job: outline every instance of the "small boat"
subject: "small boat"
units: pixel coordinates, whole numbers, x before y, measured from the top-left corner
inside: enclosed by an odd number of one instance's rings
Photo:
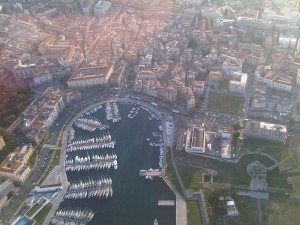
[[[155,219],[153,225],[158,225],[158,221],[159,220]]]

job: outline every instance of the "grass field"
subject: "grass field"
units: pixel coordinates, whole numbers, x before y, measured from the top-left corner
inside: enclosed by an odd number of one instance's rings
[[[213,112],[224,113],[240,115],[244,114],[243,113],[243,105],[244,101],[243,97],[230,95],[225,93],[210,92],[210,94],[208,104],[208,110]]]
[[[193,167],[182,165],[177,165],[178,170],[183,183],[186,189],[198,190],[199,189],[202,187],[201,180],[202,174],[200,170],[200,169]]]
[[[259,225],[259,224],[258,203],[256,199],[251,198],[249,197],[239,196],[235,198],[235,202],[238,210],[240,215],[231,217],[226,217],[226,224],[229,225]],[[262,200],[260,201],[262,211],[266,210],[267,202],[268,201]]]
[[[199,203],[196,201],[187,201],[187,218],[188,222],[187,225],[202,225],[201,215],[200,212]]]
[[[33,219],[36,220],[36,224],[34,225],[42,225],[45,219],[52,207],[52,203],[51,205],[50,203],[46,205]]]
[[[269,210],[266,216],[266,219],[264,224],[269,225],[279,224],[290,225],[294,225],[299,224],[300,218],[300,201],[284,196],[279,196],[281,195],[272,196],[271,194],[271,197],[269,201]]]
[[[240,154],[247,152],[259,152],[264,153],[269,155],[275,159],[279,162],[284,160],[291,156],[291,154],[289,150],[285,145],[264,140],[253,138],[247,138],[243,140],[240,148],[239,153]],[[284,163],[285,167],[292,167],[293,165],[292,161],[288,161]]]
[[[195,155],[191,156],[186,153],[182,152],[178,152],[177,155],[182,157],[187,158],[196,162],[200,166],[204,168],[215,170],[217,171],[217,175],[218,176],[214,177],[214,182],[219,183],[226,183],[236,185],[244,185],[249,186],[251,178],[247,172],[247,165],[253,161],[257,160],[264,164],[264,165],[268,167],[274,165],[275,163],[267,157],[259,155],[247,155],[243,156],[237,164],[224,163],[214,159],[205,158],[201,156],[197,156]],[[290,174],[279,175],[279,171],[280,170],[276,169],[271,172],[269,172],[267,177],[268,183],[270,187],[277,187],[291,189],[291,187],[287,182],[287,178]],[[179,159],[177,159],[178,163],[183,164],[179,157]]]

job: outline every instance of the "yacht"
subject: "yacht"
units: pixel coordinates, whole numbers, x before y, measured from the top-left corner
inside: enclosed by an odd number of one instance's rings
[[[158,225],[158,221],[159,220],[155,219],[153,225]]]

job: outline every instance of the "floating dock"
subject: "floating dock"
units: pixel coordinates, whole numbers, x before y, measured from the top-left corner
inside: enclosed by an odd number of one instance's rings
[[[139,172],[139,176],[146,176],[157,177],[161,177],[162,175],[162,171],[158,169],[152,170],[154,169],[151,169],[147,170],[140,170]]]
[[[173,200],[158,200],[158,206],[174,206],[175,205],[175,201]]]

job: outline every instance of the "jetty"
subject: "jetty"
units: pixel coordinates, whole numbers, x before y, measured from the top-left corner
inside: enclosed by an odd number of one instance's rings
[[[147,177],[145,176],[157,177],[161,177],[162,175],[162,171],[158,169],[153,169],[155,170],[151,169],[147,169],[149,170],[140,170],[139,172],[139,176],[143,176]]]
[[[175,205],[175,201],[173,200],[158,200],[158,206],[174,206]]]

